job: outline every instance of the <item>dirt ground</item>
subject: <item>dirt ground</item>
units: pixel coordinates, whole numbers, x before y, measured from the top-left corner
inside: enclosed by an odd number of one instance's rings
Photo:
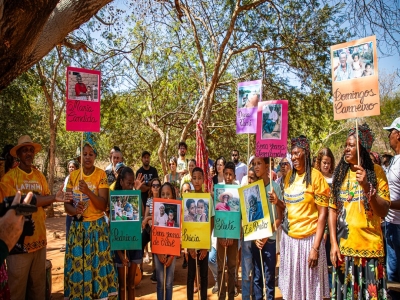
[[[64,209],[62,204],[55,204],[55,217],[51,218],[47,218],[46,222],[48,246],[47,247],[47,259],[51,261],[52,266],[51,270],[52,278],[52,300],[59,300],[63,299],[64,277],[64,252],[60,252],[60,248],[65,244],[65,216]],[[136,299],[144,300],[151,299],[156,299],[156,284],[152,284],[150,280],[151,272],[151,263],[147,264],[144,264],[144,269],[142,281],[140,283],[136,288]],[[187,269],[182,268],[183,259],[178,259],[176,265],[174,281],[174,289],[173,294],[174,300],[187,299],[186,292],[186,287]],[[208,299],[218,299],[217,294],[213,295],[211,291],[214,284],[211,273],[209,270]],[[282,299],[279,289],[276,287],[276,300]],[[239,286],[241,282],[240,271],[239,271]],[[234,299],[242,299],[240,294]],[[196,295],[194,299],[197,299]]]

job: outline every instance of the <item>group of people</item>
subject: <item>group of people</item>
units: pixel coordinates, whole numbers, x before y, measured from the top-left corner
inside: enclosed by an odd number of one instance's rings
[[[326,148],[320,150],[313,163],[309,142],[304,135],[292,139],[290,153],[281,160],[274,172],[270,173],[271,158],[251,157],[248,166],[240,162],[238,150],[232,150],[232,161],[227,162],[223,156],[214,161],[213,184],[250,184],[261,179],[267,193],[273,236],[251,241],[233,239],[215,238],[212,233],[215,213],[213,199],[206,201],[186,201],[187,209],[186,221],[210,222],[211,249],[187,249],[187,298],[192,300],[195,289],[200,289],[201,299],[207,299],[208,267],[212,272],[215,282],[212,292],[218,294],[218,299],[232,299],[237,295],[238,265],[242,264],[242,283],[241,290],[243,299],[274,299],[276,277],[284,299],[390,299],[399,299],[399,295],[386,289],[387,280],[399,282],[400,212],[400,117],[386,128],[391,148],[396,152],[394,157],[383,159],[371,150],[374,138],[372,131],[366,124],[350,129],[346,138],[344,151],[337,165],[331,151]],[[184,158],[188,147],[183,142],[178,145],[178,158],[170,158],[171,174],[167,174],[162,183],[155,168],[150,166],[150,152],[142,152],[142,166],[135,174],[130,167],[118,165],[122,163],[123,157],[114,160],[114,153],[122,152],[116,147],[112,149],[110,166],[104,171],[95,166],[97,147],[91,136],[86,134],[82,151],[82,166],[77,168],[73,163],[64,191],[60,189],[55,195],[50,195],[45,177],[33,165],[34,156],[42,147],[27,136],[21,137],[9,153],[20,160],[18,166],[12,168],[1,178],[0,189],[2,196],[15,196],[15,201],[19,201],[20,193],[29,195],[26,199],[38,207],[38,211],[25,218],[25,224],[31,218],[35,223],[33,234],[25,234],[20,244],[0,229],[0,247],[7,261],[7,278],[1,278],[3,291],[15,299],[44,299],[45,285],[46,233],[43,208],[55,201],[64,201],[65,210],[72,220],[67,231],[64,274],[64,297],[76,299],[135,299],[134,278],[138,267],[143,261],[145,247],[151,241],[152,221],[159,222],[164,205],[153,211],[153,198],[178,199],[187,192],[205,193],[204,179],[208,172],[198,167],[189,168],[189,161]],[[121,251],[111,252],[107,217],[109,184],[116,190],[140,189],[142,193],[142,250],[128,250],[126,257]],[[172,299],[176,255],[154,254],[154,280],[157,284],[157,299]],[[0,222],[14,218],[15,227],[22,227],[20,217],[8,211]],[[280,253],[279,277],[275,272],[277,253]],[[222,207],[230,195],[220,194]],[[165,212],[165,225],[175,220],[168,219],[169,212]],[[332,275],[327,272],[330,263],[333,267]],[[126,266],[129,270],[127,277],[123,271]],[[197,260],[199,273],[195,272]]]
[[[373,53],[371,48],[368,43],[363,45],[344,49],[338,54],[339,60],[338,64],[334,67],[334,71],[335,75],[334,81],[342,81],[357,78],[363,77],[370,76],[374,74],[373,61]],[[352,53],[349,51],[352,50]]]

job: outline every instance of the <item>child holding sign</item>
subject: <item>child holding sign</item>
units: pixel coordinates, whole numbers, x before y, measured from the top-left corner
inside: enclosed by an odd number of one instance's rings
[[[138,265],[142,263],[142,250],[127,250],[124,256],[124,251],[118,250],[114,260],[118,269],[119,293],[119,299],[123,300],[126,299],[126,292],[125,288],[127,287],[128,291],[128,299],[135,299],[135,279],[136,269]],[[123,167],[117,178],[115,186],[115,190],[133,190],[135,181],[134,171],[129,167]],[[128,267],[128,277],[126,281],[125,274],[125,267]]]
[[[222,276],[225,270],[223,268],[224,264],[224,260],[227,259],[228,272],[227,276],[228,286],[228,299],[234,299],[235,293],[235,277],[236,259],[238,251],[238,239],[229,239],[217,238],[217,254],[218,276],[218,284],[222,283],[221,284],[220,289],[219,299],[224,300],[226,297],[226,293],[225,276],[224,278],[224,282],[221,283]],[[224,179],[226,185],[230,185],[234,184],[235,176],[235,164],[232,162],[227,162],[224,168]],[[226,258],[224,257],[226,252]]]
[[[274,232],[272,237],[255,240],[251,248],[253,258],[254,270],[254,289],[255,299],[263,299],[263,291],[264,285],[263,278],[265,278],[267,300],[273,300],[275,292],[275,277],[276,255],[276,233]],[[282,218],[282,212],[280,208],[276,208],[277,205],[271,205],[275,204],[283,198],[279,185],[270,179],[268,169],[269,171],[269,158],[255,157],[254,160],[254,169],[257,177],[263,180],[268,200],[268,207],[270,214],[270,220],[273,225],[273,216],[275,216],[275,222],[273,226],[273,231],[280,226]],[[262,270],[265,272],[263,277]],[[260,257],[260,256],[262,256],[262,262]]]
[[[173,285],[176,256],[163,254],[155,254],[154,259],[156,268],[157,286],[157,300],[172,300]],[[159,197],[165,199],[176,199],[176,193],[174,188],[171,183],[167,182],[162,185],[162,186],[159,192]],[[164,293],[164,266],[166,267],[165,282],[165,296]]]
[[[194,283],[196,275],[196,255],[198,259],[198,263],[200,270],[200,289],[201,299],[203,300],[207,299],[208,270],[208,253],[209,249],[203,249],[197,250],[197,254],[195,249],[188,249],[189,254],[188,259],[188,266],[187,289],[187,299],[192,300],[194,292]],[[191,182],[194,188],[194,193],[203,193],[202,189],[204,182],[204,174],[203,170],[199,167],[195,167],[192,172],[192,177]],[[215,211],[211,210],[211,225],[210,236],[213,228],[214,216],[214,212]],[[205,203],[204,200],[199,199],[197,203],[204,207]],[[200,216],[203,216],[203,211],[204,210],[200,209]],[[203,222],[200,220],[195,219],[192,221],[198,221]],[[213,207],[211,202],[210,198],[210,207]]]

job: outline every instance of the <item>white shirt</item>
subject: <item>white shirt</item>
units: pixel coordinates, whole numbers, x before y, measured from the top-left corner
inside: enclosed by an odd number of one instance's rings
[[[240,162],[236,165],[235,166],[235,173],[236,179],[239,183],[240,184],[242,180],[242,178],[246,175],[247,175],[248,170],[246,165],[244,163]]]
[[[390,201],[400,201],[400,153],[399,155],[394,156],[390,162],[386,175],[388,180],[390,195]],[[400,210],[389,209],[388,215],[386,216],[385,221],[391,223],[400,225]]]

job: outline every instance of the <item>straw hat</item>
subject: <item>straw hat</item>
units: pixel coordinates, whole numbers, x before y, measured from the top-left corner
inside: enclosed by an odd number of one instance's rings
[[[234,197],[233,196],[232,193],[228,192],[223,192],[225,193],[220,194],[218,198],[220,201],[223,201],[223,197],[226,196],[228,196],[230,199]]]
[[[26,146],[33,146],[35,150],[35,154],[37,154],[42,148],[43,147],[39,144],[32,142],[32,141],[29,135],[22,135],[18,140],[18,144],[10,150],[10,154],[14,157],[17,157],[17,153],[16,153],[19,148]]]

